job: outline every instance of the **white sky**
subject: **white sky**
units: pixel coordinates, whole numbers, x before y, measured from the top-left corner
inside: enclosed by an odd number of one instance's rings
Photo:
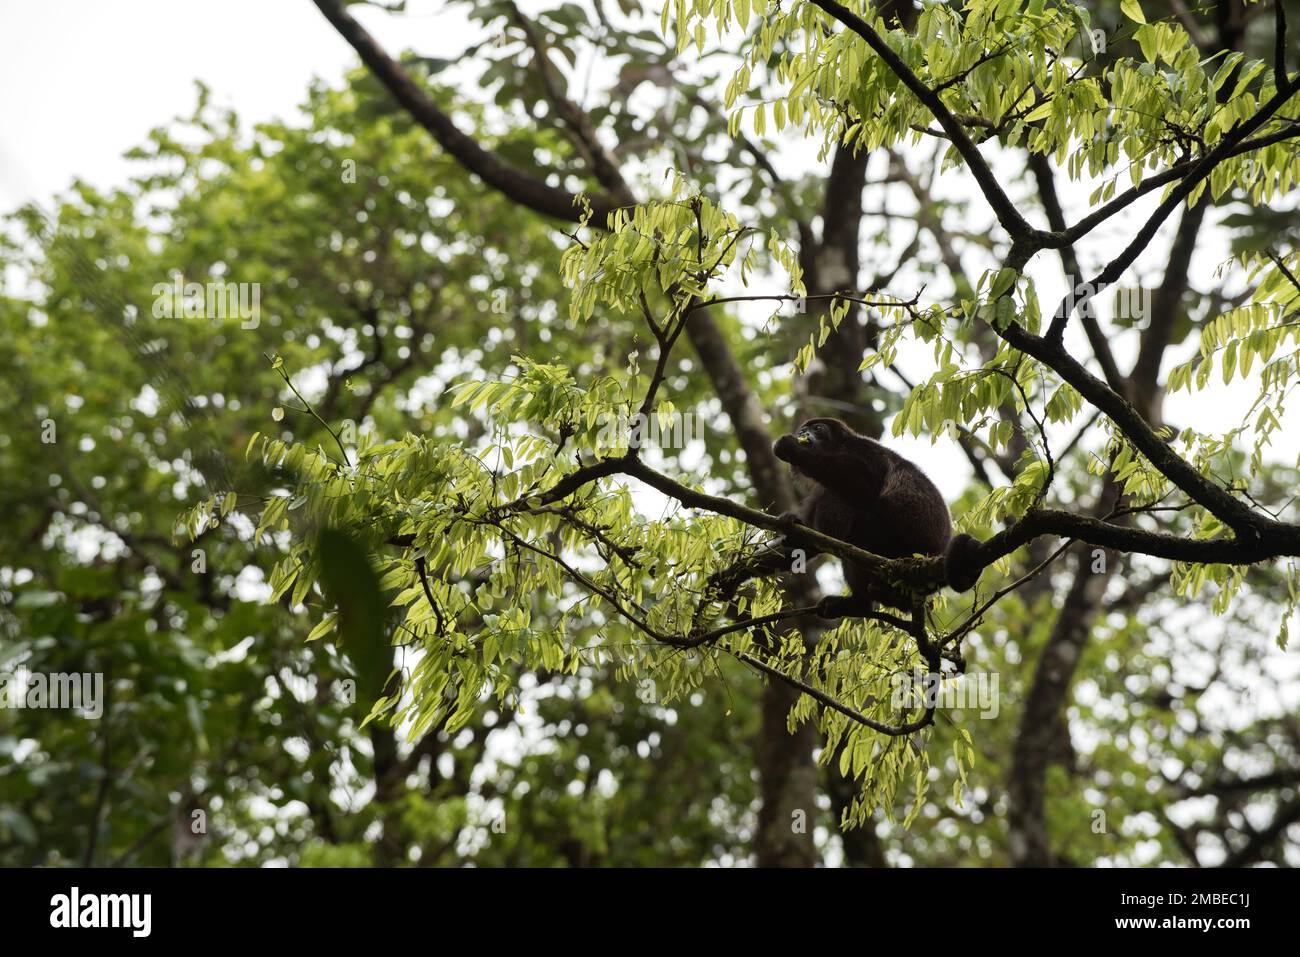
[[[99,187],[120,184],[132,171],[120,154],[143,142],[149,130],[192,111],[196,99],[194,81],[202,80],[212,88],[215,105],[234,107],[246,123],[293,115],[314,74],[335,82],[357,58],[309,0],[0,0],[0,206],[6,210],[33,197],[44,201],[78,176]],[[408,46],[432,53],[456,50],[468,34],[460,12],[432,14],[446,4],[419,0],[411,4],[412,14],[399,19],[363,6],[353,13],[392,51]]]

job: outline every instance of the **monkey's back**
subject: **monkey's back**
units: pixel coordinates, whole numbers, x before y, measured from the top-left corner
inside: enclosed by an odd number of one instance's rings
[[[902,549],[894,558],[912,554],[941,555],[946,550],[952,534],[951,516],[946,502],[938,488],[919,467],[891,450],[886,450],[890,457],[890,469],[880,495],[880,505],[890,513],[890,524]]]
[[[916,555],[937,556],[945,554],[952,535],[951,515],[939,490],[918,466],[870,437],[859,434],[839,419],[817,418],[804,421],[797,434],[782,435],[772,446],[777,457],[791,464],[795,474],[811,483],[813,492],[801,503],[800,516],[815,529],[886,558],[901,558]],[[909,596],[893,594],[890,584],[879,581],[868,568],[846,561],[844,572],[856,598],[896,604]]]
[[[883,459],[888,467],[878,490],[864,483],[860,494],[847,494],[815,483],[815,492],[804,502],[803,519],[820,531],[843,539],[883,557],[898,558],[916,554],[939,555],[945,551],[952,534],[951,518],[946,502],[937,487],[915,464],[873,440],[865,440],[872,454]]]

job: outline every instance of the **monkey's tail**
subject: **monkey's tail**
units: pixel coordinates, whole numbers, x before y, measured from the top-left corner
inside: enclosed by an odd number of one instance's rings
[[[969,534],[962,533],[955,536],[949,544],[944,556],[944,571],[947,584],[958,592],[967,591],[975,585],[984,567],[977,562],[976,555],[981,543]]]

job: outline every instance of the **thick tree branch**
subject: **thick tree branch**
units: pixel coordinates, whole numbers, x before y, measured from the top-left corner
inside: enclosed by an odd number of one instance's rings
[[[1158,436],[1145,419],[1130,402],[1088,371],[1058,343],[1034,335],[1014,323],[996,330],[1005,341],[1048,366],[1080,393],[1085,399],[1108,416],[1143,455],[1176,486],[1242,536],[1293,542],[1300,527],[1275,522],[1265,518],[1199,472],[1177,454]]]
[[[1191,563],[1249,564],[1300,554],[1300,526],[1264,520],[1261,534],[1230,538],[1196,539],[1145,530],[1091,516],[1055,509],[1037,509],[979,545],[971,555],[972,562],[982,569],[1042,536],[1058,536],[1117,551]],[[789,541],[866,567],[890,581],[922,593],[937,591],[945,583],[942,557],[888,559],[822,533],[786,517],[779,517],[690,487],[660,473],[631,455],[601,459],[573,472],[545,491],[531,492],[499,509],[500,513],[531,512],[555,505],[594,481],[619,474],[638,479],[685,506],[730,517],[751,526],[783,534]],[[412,536],[396,536],[389,543],[405,546],[413,544]]]
[[[634,206],[636,201],[615,159],[600,141],[585,111],[565,94],[564,78],[557,76],[549,58],[544,40],[535,23],[521,12],[514,2],[507,3],[511,16],[521,28],[534,55],[534,60],[548,101],[556,114],[572,133],[576,143],[596,179],[621,206]]]
[[[1016,240],[1032,242],[1041,235],[1020,213],[998,182],[987,162],[967,134],[964,126],[943,102],[941,97],[914,73],[906,63],[870,25],[851,10],[834,0],[810,0],[815,5],[862,38],[919,101],[929,109],[969,168],[1003,228]]]
[[[507,197],[530,209],[551,217],[578,222],[583,211],[575,202],[575,196],[566,190],[550,185],[536,175],[512,167],[462,132],[448,115],[438,107],[426,89],[417,83],[378,43],[345,8],[343,0],[313,0],[321,12],[355,50],[363,62],[416,121],[433,135],[435,140],[467,169]],[[595,222],[602,226],[608,214],[626,201],[592,194],[590,201]]]
[[[1107,382],[1116,391],[1123,394],[1125,387],[1124,379],[1113,356],[1109,342],[1097,321],[1090,298],[1083,308],[1081,323],[1090,345]],[[1031,152],[1029,156],[1030,168],[1034,176],[1050,227],[1055,231],[1064,232],[1066,228],[1064,213],[1056,190],[1054,173],[1048,157],[1043,154]],[[1072,289],[1083,277],[1073,243],[1063,243],[1057,249]]]

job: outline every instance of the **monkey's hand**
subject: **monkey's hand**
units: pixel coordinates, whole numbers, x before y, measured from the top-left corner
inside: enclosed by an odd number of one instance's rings
[[[783,548],[788,547],[789,534],[793,532],[800,526],[811,527],[803,515],[796,511],[787,511],[778,516],[777,520],[782,528],[781,536],[773,541],[772,545]]]

